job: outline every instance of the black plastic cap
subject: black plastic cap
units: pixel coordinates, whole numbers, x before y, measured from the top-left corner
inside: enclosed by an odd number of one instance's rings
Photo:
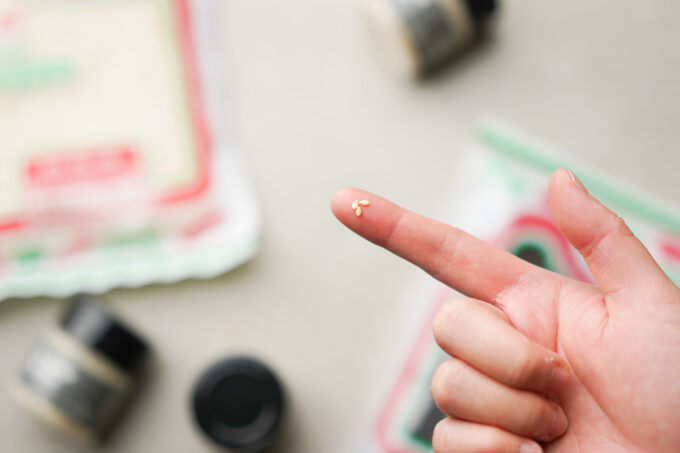
[[[88,296],[76,296],[60,319],[60,327],[70,335],[79,341],[104,356],[124,371],[130,373],[136,373],[141,367],[149,352],[149,347],[145,341],[119,320]]]
[[[193,408],[197,423],[203,432],[214,441],[220,445],[237,452],[246,453],[260,452],[273,445],[282,422],[284,411],[284,397],[282,389],[276,376],[264,365],[258,361],[247,357],[237,357],[224,360],[213,365],[199,378],[193,393]]]
[[[480,25],[490,18],[493,15],[497,8],[497,4],[496,0],[465,0],[468,10],[473,18],[474,22]]]

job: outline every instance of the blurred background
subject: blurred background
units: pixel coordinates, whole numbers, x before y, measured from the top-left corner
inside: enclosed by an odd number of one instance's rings
[[[190,391],[199,374],[212,362],[234,352],[262,357],[278,374],[287,389],[291,410],[277,451],[298,453],[351,451],[356,421],[373,395],[383,352],[388,349],[395,308],[412,267],[347,232],[330,214],[329,198],[336,189],[350,185],[373,191],[425,215],[437,216],[461,148],[480,118],[490,113],[555,144],[594,167],[678,204],[678,119],[680,115],[679,3],[671,0],[586,2],[522,0],[502,2],[488,41],[434,77],[413,81],[383,62],[360,1],[317,0],[226,0],[218,2],[213,54],[222,70],[218,102],[229,122],[229,136],[242,149],[262,213],[262,237],[259,251],[253,260],[218,278],[111,291],[106,296],[113,308],[145,335],[154,348],[154,368],[148,384],[109,442],[98,450],[140,452],[215,451],[196,428],[189,406]],[[56,298],[7,299],[0,304],[0,381],[9,381],[16,373],[29,347],[62,311],[65,303]],[[25,414],[5,393],[0,394],[0,441],[2,452],[87,450],[66,442]]]

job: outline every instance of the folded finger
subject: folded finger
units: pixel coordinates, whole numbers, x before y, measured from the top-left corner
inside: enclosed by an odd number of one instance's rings
[[[451,418],[447,418],[438,423],[435,428],[432,441],[434,453],[542,453],[542,449],[536,442],[504,431],[496,427],[468,422]]]
[[[552,441],[564,433],[568,424],[565,414],[557,404],[534,393],[508,387],[492,379],[457,359],[452,359],[443,363],[436,371],[432,381],[432,395],[439,409],[447,415],[476,423],[494,426],[517,435],[541,441]]]
[[[461,360],[494,379],[509,386],[544,393],[556,393],[563,389],[570,379],[570,372],[565,360],[554,352],[532,341],[509,324],[506,317],[498,314],[499,310],[475,299],[459,298],[443,305],[435,317],[433,324],[434,335],[438,344],[446,353]]]

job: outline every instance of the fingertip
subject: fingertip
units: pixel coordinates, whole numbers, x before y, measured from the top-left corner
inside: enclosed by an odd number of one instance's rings
[[[356,228],[357,217],[360,217],[366,211],[366,207],[362,205],[361,214],[358,214],[356,208],[352,205],[356,201],[364,200],[367,198],[372,198],[371,194],[358,188],[350,187],[345,187],[335,192],[331,199],[331,209],[336,218],[346,226],[352,229]]]
[[[341,215],[342,211],[341,207],[343,207],[347,204],[347,200],[349,200],[352,198],[352,194],[358,190],[351,187],[343,187],[335,192],[331,198],[330,207],[331,205],[331,210],[337,219],[342,220]]]
[[[574,181],[575,177],[574,173],[570,170],[566,168],[559,168],[558,170],[554,171],[552,176],[555,178],[561,179],[565,181]]]
[[[571,379],[571,373],[568,366],[564,360],[558,356],[558,357],[554,362],[554,366],[551,373],[547,388],[545,390],[547,393],[556,394],[562,391],[568,386]]]
[[[387,200],[369,192],[351,187],[347,187],[336,191],[331,200],[331,210],[336,217],[343,225],[371,242],[382,244],[391,231],[401,209]]]
[[[554,171],[551,177],[551,185],[554,183],[566,183],[573,182],[574,179],[573,172],[565,168],[561,168],[555,171]]]
[[[560,168],[553,173],[550,179],[549,190],[551,201],[554,201],[558,199],[560,194],[564,193],[565,190],[577,189],[581,192],[587,193],[587,190],[578,177],[571,171],[565,168]]]
[[[551,441],[563,435],[566,431],[569,425],[568,419],[563,409],[556,403],[551,401],[550,404],[553,409],[553,415],[549,429],[548,429],[546,441]]]
[[[530,440],[527,440],[521,444],[520,453],[543,453],[543,451],[542,447],[538,444]]]
[[[609,216],[608,210],[589,194],[586,188],[572,172],[563,168],[554,172],[550,180],[549,191],[549,197],[553,215],[560,230],[577,249],[583,241],[582,236],[587,236],[596,224],[601,222],[604,216]]]

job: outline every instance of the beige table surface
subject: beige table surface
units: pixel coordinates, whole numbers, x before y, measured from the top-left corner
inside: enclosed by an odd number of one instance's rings
[[[434,80],[416,85],[404,80],[382,64],[356,0],[224,0],[221,5],[222,57],[229,70],[226,90],[236,136],[246,150],[266,220],[261,253],[254,261],[219,279],[111,292],[111,304],[148,335],[156,350],[156,371],[149,385],[105,452],[190,452],[213,451],[195,429],[188,410],[188,392],[198,373],[213,360],[233,352],[251,352],[269,361],[285,381],[293,407],[281,451],[303,453],[350,451],[350,433],[371,392],[379,361],[404,281],[414,272],[411,267],[345,231],[331,216],[327,203],[334,189],[350,184],[377,191],[423,213],[435,216],[462,143],[480,115],[492,113],[555,143],[593,165],[680,203],[678,187],[680,96],[680,2],[672,0],[638,2],[614,0],[591,2],[524,0],[506,1],[493,43]],[[40,299],[6,301],[0,305],[0,381],[11,378],[28,346],[53,320],[63,303]],[[0,452],[58,452],[80,451],[34,422],[4,394],[0,393]]]

